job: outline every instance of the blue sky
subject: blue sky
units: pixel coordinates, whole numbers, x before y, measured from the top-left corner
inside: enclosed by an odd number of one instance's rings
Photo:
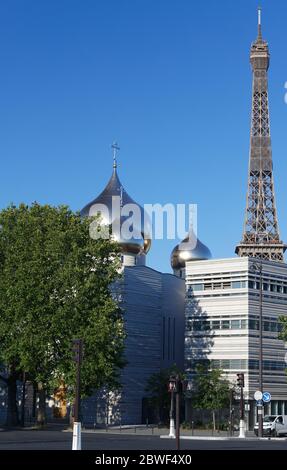
[[[209,247],[216,258],[234,256],[234,247],[242,235],[247,182],[251,96],[251,72],[249,64],[249,48],[257,33],[257,0],[207,0],[203,1],[181,0],[0,0],[0,142],[1,176],[0,208],[12,202],[67,204],[74,210],[80,209],[103,189],[112,171],[111,142],[116,139],[121,147],[119,158],[119,175],[128,193],[139,203],[198,203],[198,235]],[[284,101],[284,84],[287,79],[286,28],[287,4],[285,0],[266,0],[261,2],[262,8],[263,36],[269,43],[271,54],[269,92],[276,196],[282,238],[287,241],[286,157],[287,105]],[[170,271],[169,257],[175,241],[154,241],[147,263],[158,270]]]

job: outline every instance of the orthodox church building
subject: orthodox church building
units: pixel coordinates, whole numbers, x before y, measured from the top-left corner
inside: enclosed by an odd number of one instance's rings
[[[150,377],[161,370],[175,364],[182,369],[184,364],[184,322],[185,284],[184,280],[172,274],[162,273],[147,266],[146,262],[151,244],[150,228],[144,209],[131,198],[123,187],[118,175],[116,159],[114,155],[113,173],[107,185],[100,195],[82,209],[81,213],[83,217],[95,216],[101,207],[107,208],[102,218],[104,224],[111,224],[118,218],[118,232],[114,237],[120,246],[122,255],[122,278],[116,286],[115,293],[123,312],[126,336],[125,343],[125,354],[126,365],[121,372],[121,382],[122,388],[117,392],[105,390],[83,401],[82,406],[82,418],[84,423],[109,424],[139,424],[153,419],[147,404],[148,393],[146,387]],[[135,204],[140,213],[139,224],[137,228],[138,237],[124,239],[121,229],[127,218],[112,209],[112,205],[117,197],[120,201],[121,208],[129,204]]]

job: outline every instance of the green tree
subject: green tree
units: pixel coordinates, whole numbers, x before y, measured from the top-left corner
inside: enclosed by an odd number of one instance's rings
[[[184,375],[180,369],[178,369],[176,365],[174,365],[168,368],[160,370],[160,372],[151,375],[147,383],[146,390],[149,395],[148,399],[149,403],[157,413],[158,419],[160,422],[164,422],[168,420],[170,408],[171,395],[168,389],[169,380],[171,375],[178,375],[182,380],[184,377]]]
[[[223,377],[223,372],[218,369],[209,369],[209,365],[201,364],[196,367],[196,374],[194,378],[194,384],[192,400],[194,408],[210,410],[212,412],[213,428],[216,429],[216,411],[228,406],[229,402],[231,386],[229,382]]]
[[[286,316],[281,316],[279,317],[279,321],[281,326],[281,330],[279,334],[279,339],[280,339],[286,342],[287,340],[287,316],[285,315]]]
[[[113,388],[117,383],[119,369],[124,363],[122,357],[124,341],[124,332],[122,315],[111,292],[110,286],[118,279],[119,265],[118,246],[109,240],[102,239],[94,240],[89,236],[90,219],[81,219],[79,213],[75,214],[65,206],[55,207],[35,203],[30,207],[22,204],[18,207],[11,206],[0,212],[0,362],[5,371],[0,378],[6,383],[8,391],[8,402],[7,425],[17,425],[16,382],[24,370],[30,380],[37,384],[40,404],[38,415],[38,422],[43,423],[45,419],[45,396],[63,379],[72,397],[75,378],[75,365],[73,360],[71,341],[75,338],[82,338],[84,345],[84,352],[82,372],[82,393],[88,395],[105,384]]]

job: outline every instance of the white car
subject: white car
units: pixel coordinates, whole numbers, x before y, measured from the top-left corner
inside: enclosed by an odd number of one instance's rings
[[[266,415],[263,419],[263,435],[278,437],[280,436],[287,435],[287,415]],[[257,422],[254,427],[254,431],[257,436],[258,436],[258,422]]]

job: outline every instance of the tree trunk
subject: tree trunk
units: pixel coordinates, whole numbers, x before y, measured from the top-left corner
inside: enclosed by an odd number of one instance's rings
[[[71,428],[73,428],[74,420],[74,406],[72,402],[70,406],[69,419],[69,424]]]
[[[33,383],[33,393],[32,410],[32,418],[36,418],[37,401],[37,385],[34,381]]]
[[[17,405],[17,374],[13,371],[7,379],[7,411],[6,424],[8,427],[19,426],[19,421]]]
[[[37,383],[38,391],[38,396],[39,400],[37,412],[37,425],[41,427],[46,423],[46,392],[44,386],[42,382]]]
[[[213,424],[213,430],[216,431],[216,417],[215,410],[212,410]]]

